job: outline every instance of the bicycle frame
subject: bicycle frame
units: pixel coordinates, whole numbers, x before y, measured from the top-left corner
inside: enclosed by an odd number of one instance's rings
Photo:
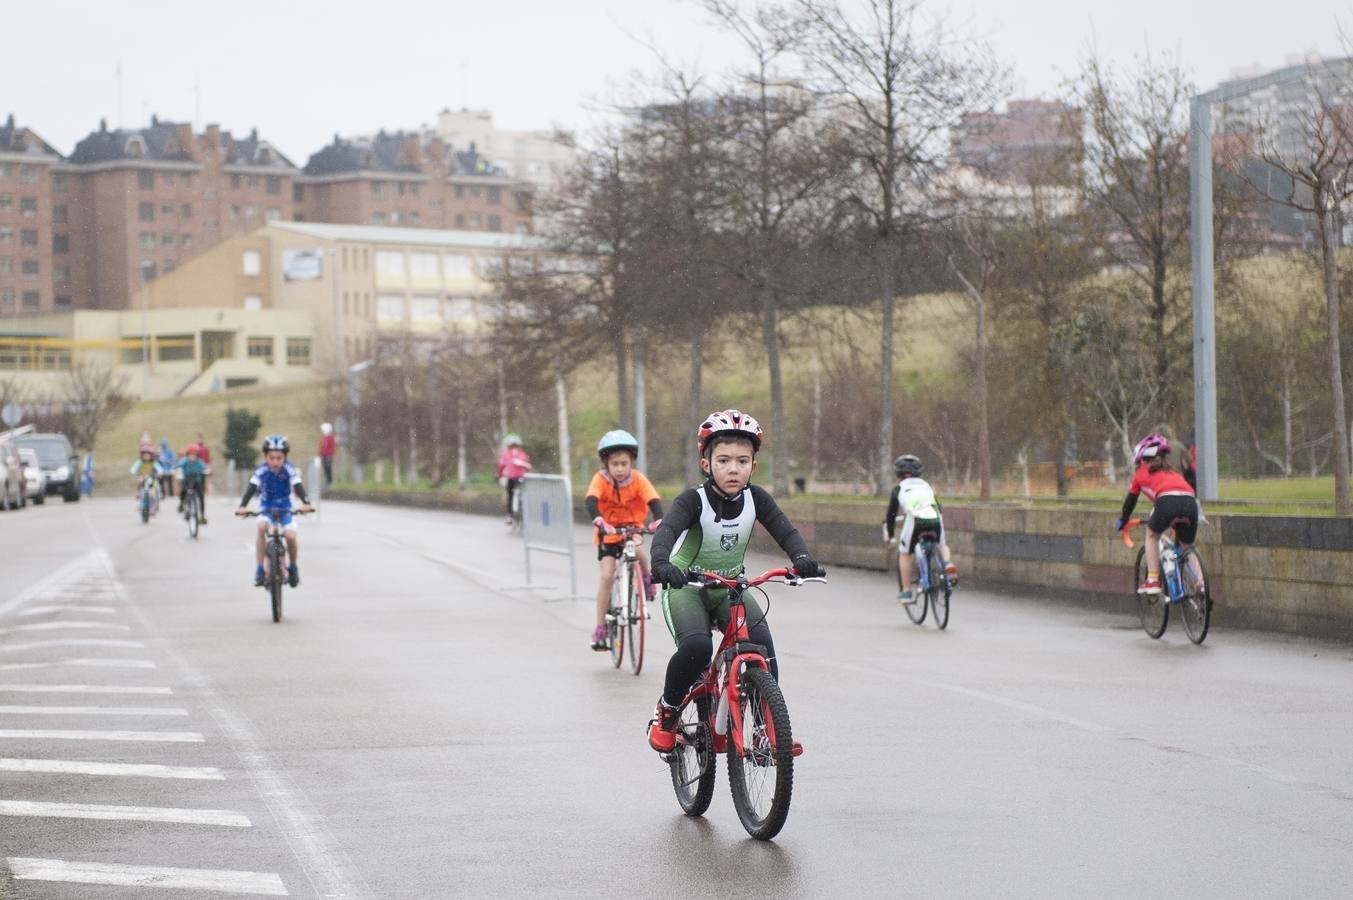
[[[1161,535],[1160,551],[1163,580],[1166,590],[1164,596],[1169,604],[1178,604],[1183,600],[1185,595],[1182,572],[1182,567],[1190,564],[1188,557],[1193,551],[1191,547],[1183,552],[1171,526],[1168,536]],[[1122,540],[1127,548],[1132,549],[1135,545],[1130,534],[1131,529],[1145,524],[1145,519],[1135,518],[1125,523],[1122,532]],[[1165,571],[1165,561],[1167,551],[1174,559],[1169,571]]]

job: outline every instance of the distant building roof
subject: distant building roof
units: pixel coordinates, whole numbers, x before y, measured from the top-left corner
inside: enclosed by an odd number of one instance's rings
[[[267,226],[327,240],[361,243],[375,243],[469,248],[493,250],[514,249],[544,249],[549,245],[537,236],[474,231],[468,231],[302,222],[278,222]]]
[[[152,116],[150,127],[135,129],[108,129],[106,120],[101,121],[99,128],[78,142],[68,161],[78,165],[141,159],[158,162],[197,162],[195,143],[217,132],[213,127],[205,134],[193,135],[190,123],[177,123]],[[219,141],[229,163],[292,171],[296,168],[286,156],[258,137],[255,129],[247,137],[236,139],[229,131],[219,132]]]
[[[507,177],[507,172],[480,156],[472,144],[467,150],[454,150],[439,142],[427,142],[422,135],[414,132],[380,132],[373,136],[345,138],[336,135],[331,143],[312,155],[303,170],[308,176],[325,176],[367,172],[414,175],[427,173],[420,161],[444,155],[442,163],[452,176]]]
[[[0,152],[29,154],[37,156],[55,156],[59,158],[60,154],[30,129],[16,125],[15,118],[11,112],[4,122],[0,124]]]

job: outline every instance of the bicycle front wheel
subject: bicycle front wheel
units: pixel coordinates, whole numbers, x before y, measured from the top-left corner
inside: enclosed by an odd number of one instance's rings
[[[284,575],[282,571],[281,555],[274,543],[269,549],[268,555],[269,563],[268,581],[270,594],[272,618],[275,623],[280,622],[282,615],[282,591]]]
[[[1201,645],[1207,636],[1212,606],[1209,585],[1202,559],[1196,549],[1191,549],[1184,554],[1178,563],[1185,592],[1180,602],[1180,611],[1185,629],[1191,641],[1197,645]]]
[[[630,568],[629,585],[627,593],[625,628],[631,667],[634,675],[640,674],[643,665],[644,657],[646,607],[644,597],[644,587],[641,574],[636,564]]]
[[[952,588],[948,577],[943,574],[943,564],[937,553],[933,553],[930,560],[930,567],[932,586],[929,599],[934,623],[938,629],[943,630],[947,627],[949,615],[949,602]]]
[[[612,588],[611,601],[606,620],[607,639],[612,663],[615,668],[619,668],[624,660],[624,650],[625,628],[621,620],[625,615],[625,596],[628,590],[628,571],[624,566],[618,566]]]
[[[778,685],[767,670],[756,667],[745,670],[740,679],[741,735],[743,748],[741,755],[730,735],[727,752],[730,785],[735,808],[744,827],[752,837],[761,840],[771,840],[782,828],[788,816],[793,782],[792,734],[787,706]]]
[[[678,721],[675,748],[668,758],[674,790],[679,804],[686,815],[695,817],[703,814],[711,804],[717,773],[716,760],[709,723],[710,697],[702,696],[682,708]]]
[[[1145,632],[1150,638],[1159,639],[1164,632],[1168,623],[1170,603],[1164,593],[1146,594],[1138,592],[1136,596],[1140,621]],[[1146,578],[1145,546],[1138,550],[1135,566],[1134,589],[1139,588]]]
[[[188,525],[189,531],[191,539],[197,539],[198,535],[200,515],[197,496],[195,492],[189,492]]]

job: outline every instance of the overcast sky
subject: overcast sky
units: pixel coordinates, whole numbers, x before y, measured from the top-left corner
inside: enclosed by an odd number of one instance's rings
[[[654,68],[649,42],[673,59],[715,74],[736,64],[736,47],[717,33],[694,0],[475,0],[347,0],[225,4],[170,0],[70,0],[64,3],[5,3],[0,9],[0,29],[5,35],[0,115],[12,111],[65,154],[105,116],[110,124],[143,125],[154,111],[164,118],[218,123],[239,133],[254,127],[300,166],[336,132],[351,134],[431,124],[442,107],[490,108],[501,128],[587,127],[597,108],[622,87],[631,73]],[[1353,25],[1353,4],[1342,0],[1287,0],[1279,4],[1249,0],[928,0],[926,8],[988,41],[1014,73],[1016,96],[1051,96],[1092,45],[1112,63],[1127,64],[1140,52],[1177,52],[1202,88],[1212,87],[1241,66],[1279,67],[1301,51],[1341,54],[1337,24]]]

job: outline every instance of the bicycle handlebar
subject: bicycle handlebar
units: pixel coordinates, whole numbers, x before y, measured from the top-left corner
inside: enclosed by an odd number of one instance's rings
[[[715,572],[693,568],[687,571],[689,585],[699,587],[721,587],[731,589],[755,587],[774,580],[791,586],[798,586],[810,582],[826,583],[826,577],[801,577],[789,568],[782,567],[769,570],[750,578],[744,575],[737,578],[729,578]]]
[[[247,511],[241,514],[237,513],[240,517],[245,518],[262,516],[266,515],[270,518],[273,513],[299,515],[307,515],[313,513],[315,510],[292,509],[282,510],[255,510]]]

